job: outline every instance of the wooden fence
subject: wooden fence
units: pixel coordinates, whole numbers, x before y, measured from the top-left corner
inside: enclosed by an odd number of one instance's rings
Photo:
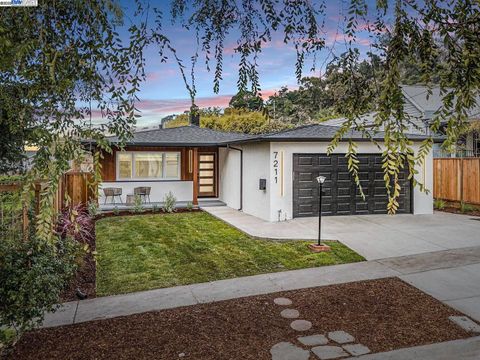
[[[34,192],[30,201],[25,204],[22,200],[22,194],[23,184],[17,181],[13,181],[9,183],[0,183],[0,239],[6,238],[19,239],[26,239],[29,232],[29,213],[31,209],[32,214],[38,214],[41,194],[48,185],[42,182],[36,182],[34,185]],[[86,205],[91,201],[96,201],[96,192],[88,184],[92,181],[92,173],[76,172],[70,172],[65,174],[60,180],[53,201],[54,213],[59,213],[66,207],[67,203],[66,198],[69,198],[69,204],[73,205],[82,204]]]
[[[67,194],[70,200],[72,205],[83,204],[87,204],[91,201],[96,200],[96,196],[95,192],[92,187],[88,185],[92,180],[93,174],[85,172],[69,172],[64,175],[60,185],[62,189],[61,193],[62,209],[64,204],[65,194]]]
[[[21,195],[21,191],[22,185],[16,181],[11,183],[0,183],[0,239],[8,238],[20,240],[26,238],[28,234],[28,227],[29,223],[28,214],[28,207],[22,202]]]
[[[433,196],[437,199],[441,199],[449,201],[462,202],[474,204],[480,204],[480,158],[436,158],[434,161],[434,177]]]

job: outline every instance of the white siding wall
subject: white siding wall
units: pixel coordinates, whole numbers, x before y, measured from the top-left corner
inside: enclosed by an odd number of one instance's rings
[[[326,153],[328,142],[299,143],[295,142],[273,142],[269,144],[244,145],[244,208],[244,212],[269,221],[278,221],[279,215],[281,220],[292,218],[293,210],[293,184],[292,179],[293,153]],[[425,166],[416,167],[419,172],[417,179],[425,183],[430,192],[426,194],[415,188],[413,192],[414,214],[431,214],[433,210],[432,188],[433,184],[433,163],[431,154],[427,159]],[[358,153],[379,153],[377,147],[367,142],[359,142]],[[267,192],[258,190],[258,182],[259,178],[267,178]],[[347,152],[347,144],[339,144],[336,153],[343,153]]]
[[[243,160],[244,164],[243,177],[243,210],[244,212],[266,220],[270,220],[270,196],[272,190],[270,184],[270,175],[269,171],[270,165],[270,143],[256,143],[252,144],[244,145]],[[259,179],[267,179],[267,187],[265,191],[259,189]]]
[[[226,148],[219,148],[219,199],[225,203],[228,206],[234,209],[240,209],[240,184],[241,180],[240,169],[240,151]]]
[[[125,182],[121,182],[104,182],[100,185],[99,196],[99,204],[104,204],[104,195],[102,189],[109,187],[122,188],[122,200],[125,204],[127,195],[133,194],[134,188],[147,186],[151,187],[151,191],[150,198],[151,202],[163,202],[165,196],[170,190],[178,201],[193,201],[193,181],[147,181]],[[107,204],[112,200],[109,197]]]

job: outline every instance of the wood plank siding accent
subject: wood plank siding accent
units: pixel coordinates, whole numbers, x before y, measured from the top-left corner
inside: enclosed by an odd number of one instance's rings
[[[193,151],[193,205],[198,205],[198,148],[194,148]]]

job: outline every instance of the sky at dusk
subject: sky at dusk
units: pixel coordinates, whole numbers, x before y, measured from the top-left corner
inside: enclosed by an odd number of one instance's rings
[[[158,124],[161,118],[170,114],[178,114],[188,110],[190,104],[189,95],[181,78],[178,66],[172,59],[165,63],[161,63],[156,47],[149,47],[146,53],[146,60],[147,80],[142,86],[139,96],[141,101],[138,105],[142,115],[138,122],[138,126],[149,126]],[[197,93],[196,104],[200,107],[227,107],[230,99],[237,91],[238,69],[239,57],[233,50],[236,45],[236,34],[232,33],[227,36],[224,55],[223,80],[220,85],[219,95],[213,92],[213,72],[208,72],[205,63],[204,53],[201,53],[196,66],[196,83]],[[259,66],[261,88],[263,97],[267,98],[283,86],[291,88],[297,87],[297,82],[295,76],[295,66],[296,56],[292,44],[285,44],[281,33],[276,33],[271,42],[263,44],[263,49],[258,62]],[[335,55],[339,55],[346,50],[342,31],[344,14],[339,1],[327,1],[324,31],[327,48],[317,55],[316,62],[317,70],[314,74],[310,73],[313,59],[306,59],[304,69],[304,75],[320,75],[320,67],[328,62]],[[190,72],[190,58],[195,53],[196,45],[195,33],[182,28],[180,24],[172,24],[169,15],[168,1],[162,1],[164,16],[164,31],[169,38],[187,67],[187,72]],[[371,36],[367,31],[361,31],[358,35],[357,47],[363,52],[370,50]],[[131,11],[130,2],[125,0],[121,3],[127,14]],[[361,23],[358,28],[365,27]],[[211,69],[215,63],[211,62]]]

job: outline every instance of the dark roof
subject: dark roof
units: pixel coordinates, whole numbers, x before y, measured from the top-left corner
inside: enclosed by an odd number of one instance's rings
[[[262,140],[271,141],[330,141],[335,135],[341,127],[319,124],[313,124],[294,128],[296,129],[286,130],[275,133],[262,136]],[[352,139],[353,140],[370,140],[361,131],[353,130],[349,130],[343,137],[344,140]],[[372,138],[376,140],[383,140],[385,135],[382,131],[375,133],[371,133]],[[421,140],[427,137],[426,135],[408,134],[408,138],[414,140]]]
[[[154,146],[219,146],[231,144],[237,144],[253,142],[272,141],[331,141],[335,134],[341,128],[334,126],[319,124],[312,124],[274,133],[257,135],[249,135],[241,133],[226,132],[209,129],[191,125],[172,128],[150,130],[136,132],[126,145]],[[361,131],[351,130],[343,136],[343,140],[353,139],[351,140],[370,141]],[[409,134],[408,138],[412,140],[422,140],[426,138],[426,135]],[[372,138],[376,140],[384,140],[384,132],[372,133]],[[117,143],[118,139],[114,137],[107,138],[113,143]]]
[[[235,142],[253,138],[253,136],[240,133],[218,131],[206,128],[202,128],[194,125],[180,127],[150,130],[136,132],[130,140],[125,144],[132,145],[157,146],[206,146],[225,145],[231,142]],[[114,143],[118,142],[118,138],[111,137],[107,139]]]

